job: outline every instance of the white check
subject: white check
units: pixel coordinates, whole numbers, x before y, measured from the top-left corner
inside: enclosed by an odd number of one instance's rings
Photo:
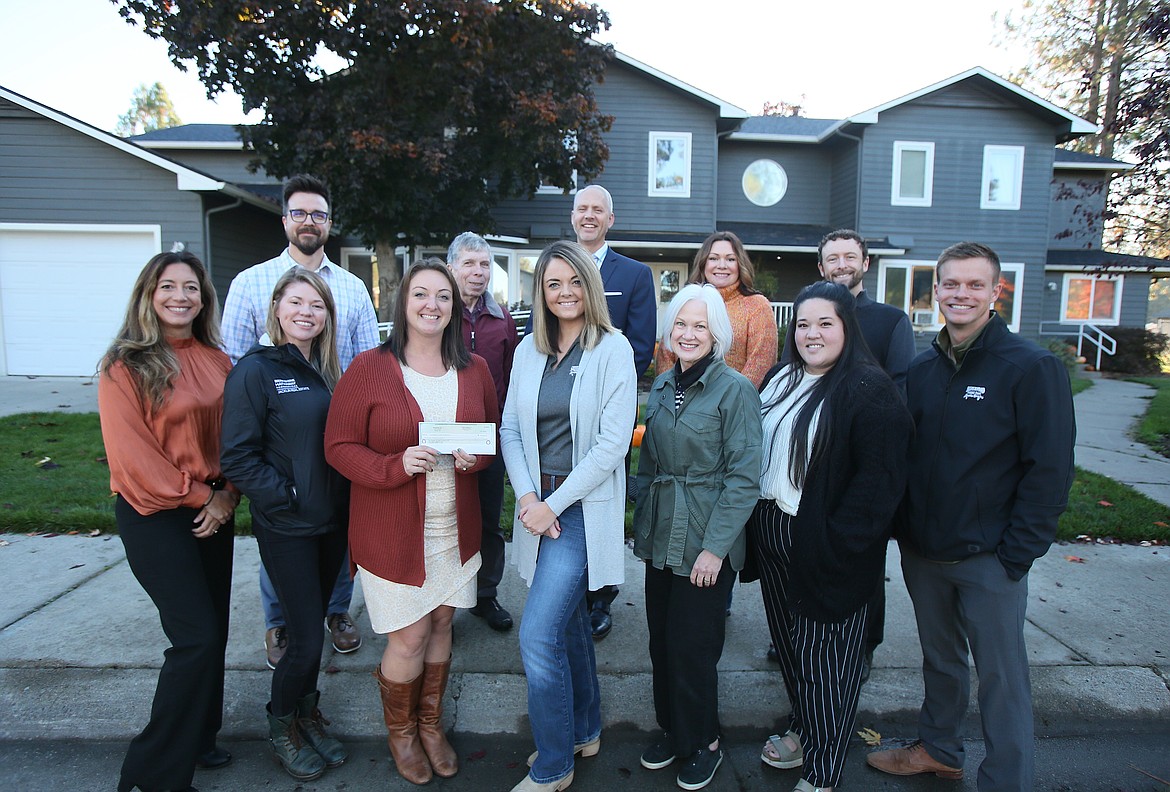
[[[419,423],[419,444],[428,446],[443,454],[449,454],[458,449],[468,454],[496,454],[496,428],[494,423],[451,422],[440,422],[424,421]]]

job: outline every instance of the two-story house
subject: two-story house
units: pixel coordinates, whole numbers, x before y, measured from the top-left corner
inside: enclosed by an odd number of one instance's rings
[[[1057,145],[1095,130],[1093,125],[978,67],[846,119],[756,116],[619,53],[596,90],[600,109],[616,118],[607,138],[611,156],[599,181],[614,195],[616,223],[609,238],[613,247],[653,268],[663,305],[684,281],[698,243],[714,229],[733,230],[742,237],[782,323],[785,305],[800,287],[816,279],[816,245],[833,228],[854,227],[870,242],[872,264],[865,285],[872,296],[908,311],[924,344],[940,324],[931,289],[937,253],[953,242],[971,238],[994,246],[1004,261],[1005,292],[998,308],[1016,331],[1038,339],[1043,335],[1073,335],[1083,326],[1143,325],[1151,272],[1167,272],[1166,262],[1103,253],[1100,248],[1106,181],[1127,164],[1057,149]],[[246,171],[251,157],[230,125],[187,125],[123,140],[0,87],[0,374],[89,374],[118,324],[132,280],[149,255],[180,244],[208,261],[221,299],[236,272],[282,248],[278,180]],[[544,187],[528,198],[506,201],[495,212],[493,292],[502,303],[530,304],[533,266],[540,249],[553,239],[570,238],[572,195]],[[342,232],[326,247],[329,256],[365,279],[381,312],[381,267],[403,268],[408,258],[443,250],[401,250],[394,262],[383,262]],[[1112,273],[1100,278],[1095,271],[1107,263]]]

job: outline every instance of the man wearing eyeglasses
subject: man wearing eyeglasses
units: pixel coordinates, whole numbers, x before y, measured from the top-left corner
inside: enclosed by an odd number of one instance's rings
[[[330,195],[325,184],[310,175],[296,175],[284,185],[282,222],[289,244],[277,257],[244,270],[233,279],[226,298],[222,320],[223,348],[234,364],[264,335],[268,308],[276,282],[292,267],[301,266],[322,276],[332,291],[337,310],[336,325],[337,350],[342,370],[346,368],[357,354],[379,344],[376,314],[368,291],[361,279],[329,260],[324,249],[331,230]],[[353,586],[347,560],[342,566],[327,611],[327,623],[335,650],[344,653],[353,652],[361,646],[362,638],[349,615]],[[275,592],[262,563],[260,573],[261,602],[264,609],[266,625],[265,647],[269,667],[274,668],[285,652],[284,619]]]

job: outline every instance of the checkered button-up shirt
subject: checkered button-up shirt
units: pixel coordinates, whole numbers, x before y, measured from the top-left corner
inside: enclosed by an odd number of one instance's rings
[[[234,364],[264,335],[268,308],[274,287],[282,275],[297,264],[286,248],[279,256],[241,271],[232,281],[225,303],[222,320],[223,348]],[[376,314],[366,287],[360,278],[335,264],[325,257],[317,271],[330,287],[337,309],[337,349],[342,369],[346,369],[356,355],[379,344]]]

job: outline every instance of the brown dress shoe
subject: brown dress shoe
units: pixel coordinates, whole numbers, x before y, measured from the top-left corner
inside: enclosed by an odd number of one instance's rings
[[[867,755],[866,760],[868,765],[880,771],[895,775],[904,776],[931,773],[942,779],[959,780],[963,779],[963,769],[950,767],[939,762],[929,755],[921,741],[915,741],[907,747],[889,750],[873,752]]]
[[[346,611],[341,613],[332,614],[327,617],[327,626],[330,631],[334,649],[340,653],[349,653],[358,649],[362,644],[362,637]]]

